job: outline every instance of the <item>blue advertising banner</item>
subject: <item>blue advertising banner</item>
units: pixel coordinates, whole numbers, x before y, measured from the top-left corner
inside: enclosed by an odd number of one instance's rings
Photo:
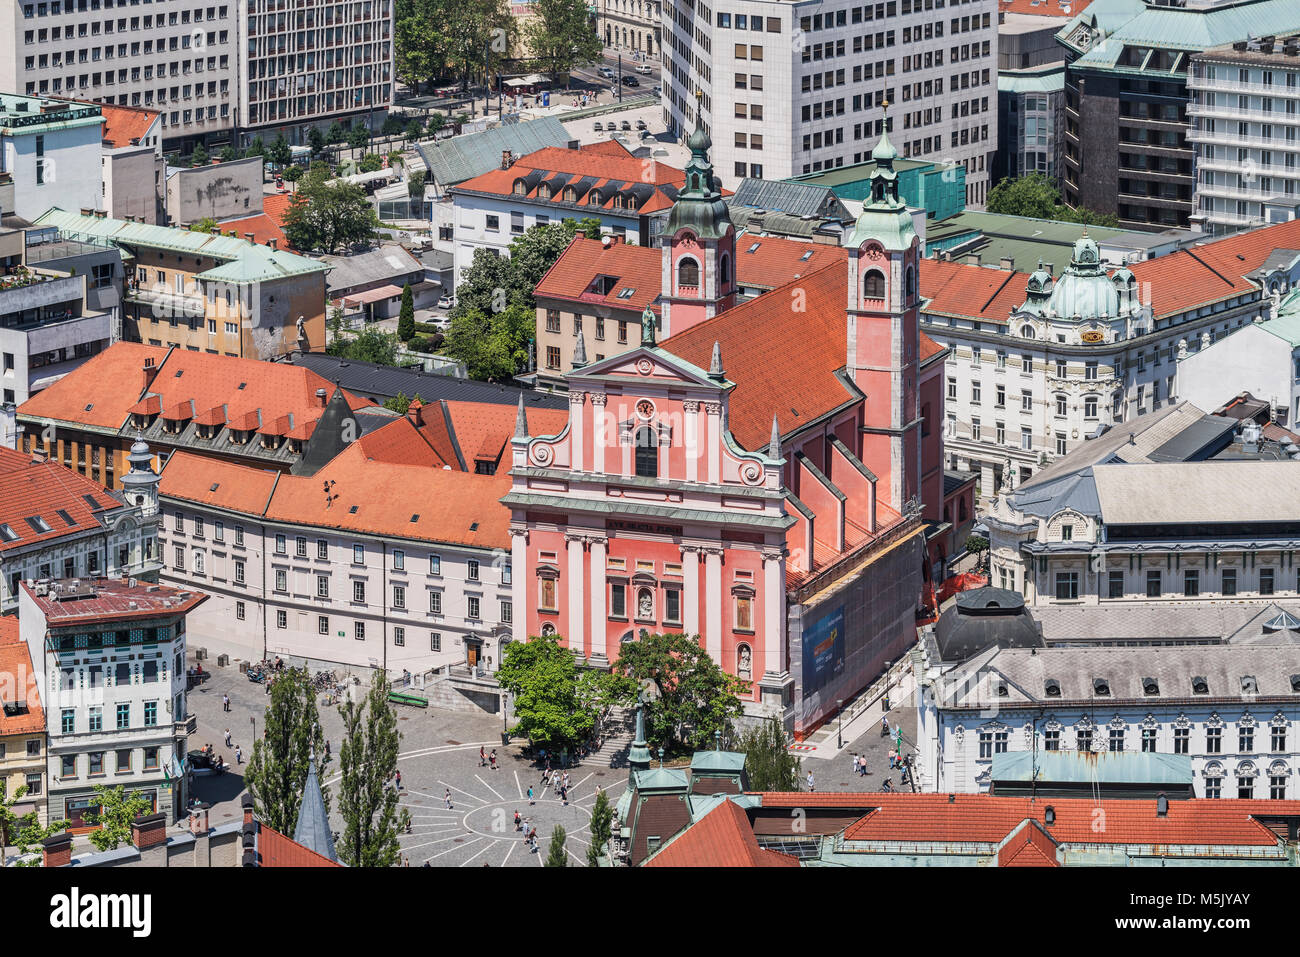
[[[845,665],[844,610],[842,605],[805,628],[803,635],[803,694],[807,695],[825,686],[842,673]]]

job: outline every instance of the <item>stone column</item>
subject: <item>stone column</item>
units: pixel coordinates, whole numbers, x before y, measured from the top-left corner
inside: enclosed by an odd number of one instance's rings
[[[579,472],[584,471],[584,407],[586,394],[582,392],[570,392],[569,396],[570,406],[569,412],[570,426],[570,466],[572,471]]]
[[[683,425],[683,441],[686,451],[686,479],[689,483],[698,481],[698,471],[700,447],[699,424],[699,411],[700,403],[695,400],[684,400],[683,405],[684,418]]]
[[[605,668],[609,663],[606,650],[607,627],[606,592],[606,553],[607,539],[603,537],[590,537],[589,541],[590,549],[590,572],[591,586],[590,601],[591,621],[590,625],[591,637],[591,665]]]
[[[784,549],[772,548],[763,550],[764,589],[763,594],[763,620],[764,676],[771,678],[778,678],[788,673],[787,648],[783,639],[784,630],[786,570]]]
[[[710,483],[716,484],[720,482],[720,422],[721,404],[716,402],[705,403],[705,409],[707,416],[707,473],[706,480]]]
[[[528,532],[524,527],[512,527],[509,531],[511,538],[511,553],[513,620],[511,630],[513,640],[522,641],[527,639],[529,628],[529,621],[533,606],[529,604],[531,588],[535,587],[535,581],[527,574],[529,566],[527,558]]]
[[[606,393],[590,393],[590,398],[593,409],[593,454],[592,471],[602,474],[605,470],[605,445],[606,441],[605,416],[605,409],[607,398]]]
[[[722,604],[724,600],[722,578],[722,565],[723,549],[719,546],[705,546],[703,550],[705,558],[705,588],[706,592],[705,649],[722,666]],[[729,669],[733,674],[735,669]]]
[[[584,548],[585,536],[574,534],[566,534],[568,557],[568,580],[567,637],[569,648],[578,650],[585,657],[587,653],[584,628]]]
[[[681,547],[683,574],[683,622],[684,632],[689,636],[700,634],[699,611],[699,547],[695,545],[684,545]]]

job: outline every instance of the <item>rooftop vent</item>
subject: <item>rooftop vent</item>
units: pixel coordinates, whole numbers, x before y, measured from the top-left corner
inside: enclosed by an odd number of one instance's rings
[[[1157,796],[1156,809],[1157,816],[1164,817],[1168,816],[1169,802],[1167,795],[1162,792]]]
[[[1294,674],[1290,676],[1290,682],[1293,693],[1300,693],[1300,674]]]
[[[1056,813],[1054,807],[1049,805],[1044,810],[1044,823],[1049,827],[1054,825],[1056,821]]]
[[[1258,688],[1256,676],[1247,675],[1240,678],[1241,691],[1245,695],[1253,695],[1258,693]]]

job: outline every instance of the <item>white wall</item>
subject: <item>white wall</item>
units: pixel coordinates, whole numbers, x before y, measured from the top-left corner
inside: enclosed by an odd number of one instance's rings
[[[101,128],[94,124],[57,131],[32,130],[30,134],[0,137],[5,153],[1,168],[12,173],[15,181],[15,214],[32,222],[54,205],[74,212],[82,208],[100,209],[104,206],[101,194]],[[43,183],[37,184],[36,135],[44,136],[44,168]]]
[[[1293,386],[1293,348],[1289,343],[1268,332],[1258,324],[1251,324],[1178,363],[1177,385],[1180,397],[1210,413],[1242,392],[1250,392],[1254,397],[1287,407],[1294,413],[1295,405],[1291,398]]]

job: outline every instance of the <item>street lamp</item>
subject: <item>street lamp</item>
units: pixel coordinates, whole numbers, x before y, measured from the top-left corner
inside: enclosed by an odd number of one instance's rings
[[[842,716],[843,699],[837,699],[837,706],[839,710],[839,726],[837,732],[837,749],[842,749],[843,745],[842,740]]]
[[[508,692],[503,689],[501,697],[501,704],[503,719],[502,746],[505,747],[509,745],[509,739],[507,713],[507,702]]]
[[[250,755],[256,741],[256,725],[255,716],[250,715],[250,724],[252,727],[252,739],[250,743]]]

